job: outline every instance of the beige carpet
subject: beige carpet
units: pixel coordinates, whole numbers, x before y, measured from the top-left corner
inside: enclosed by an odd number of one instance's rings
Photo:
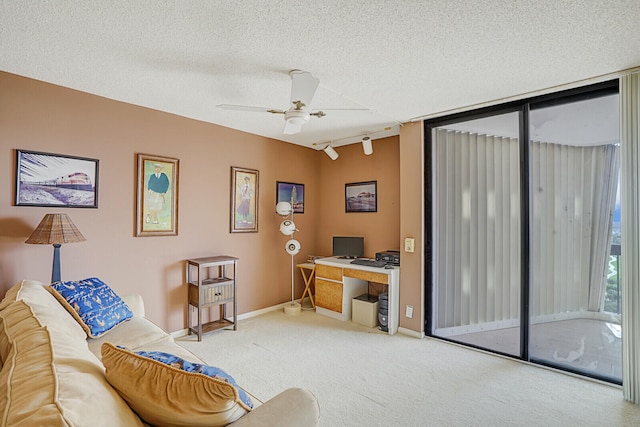
[[[599,426],[640,426],[640,406],[623,401],[621,388],[579,378],[431,339],[418,339],[400,334],[392,336],[349,322],[343,322],[305,310],[298,316],[287,316],[281,311],[273,312],[240,321],[237,331],[223,330],[207,335],[199,343],[194,336],[180,338],[178,342],[210,364],[220,367],[232,375],[238,383],[262,400],[267,400],[289,387],[305,387],[318,397],[321,413],[320,426],[566,426],[580,425]]]

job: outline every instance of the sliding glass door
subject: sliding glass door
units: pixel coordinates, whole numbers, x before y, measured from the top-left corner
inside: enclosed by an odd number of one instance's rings
[[[618,274],[620,257],[619,206],[619,98],[617,93],[578,101],[531,104],[529,141],[530,199],[530,302],[529,306],[530,332],[529,353],[531,360],[618,382],[622,381],[620,310],[616,303],[619,296]],[[610,282],[617,288],[608,290]]]
[[[619,221],[619,115],[617,81],[579,90],[512,103],[508,105],[426,122],[426,193],[427,267],[426,330],[429,335],[614,382],[621,383],[620,282],[618,273],[621,263]]]
[[[432,159],[433,207],[433,335],[511,355],[518,355],[520,350],[521,234],[521,185],[520,181],[519,112],[509,112],[501,114],[439,126],[433,129]]]

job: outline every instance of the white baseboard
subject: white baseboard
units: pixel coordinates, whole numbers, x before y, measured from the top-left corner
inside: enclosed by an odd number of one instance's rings
[[[424,332],[420,332],[409,329],[403,327],[399,327],[398,329],[398,333],[401,333],[415,338],[422,339],[426,336],[425,335]]]
[[[279,310],[283,310],[285,305],[289,304],[289,301],[273,306],[241,314],[238,316],[238,320],[242,320],[254,317],[273,311]],[[399,326],[398,332],[415,338],[422,339],[425,337],[424,332],[420,332],[405,328]],[[186,328],[178,331],[171,332],[171,336],[175,339],[186,336],[188,333],[188,329]],[[307,297],[303,303],[309,301]]]
[[[169,334],[175,339],[177,339],[183,337],[187,335],[188,329],[184,329],[172,332]]]
[[[290,304],[290,302],[285,302],[280,304],[273,306],[257,310],[246,313],[241,314],[238,316],[238,320],[242,320],[254,317],[273,311],[285,309],[284,308],[285,305]]]
[[[258,316],[269,312],[283,309],[285,305],[289,304],[291,302],[285,302],[274,306],[268,307],[261,309],[238,315],[238,321]],[[188,328],[184,328],[184,329],[176,331],[169,333],[175,339],[186,336],[188,333]]]

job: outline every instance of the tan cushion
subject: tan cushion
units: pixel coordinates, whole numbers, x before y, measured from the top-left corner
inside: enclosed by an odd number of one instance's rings
[[[261,426],[268,427],[272,426],[285,427],[312,427],[318,425],[320,416],[320,409],[316,398],[310,391],[299,388],[289,388],[271,399],[234,423],[232,427],[256,427]]]
[[[192,363],[205,364],[205,362],[200,359],[191,352],[180,345],[177,345],[173,339],[166,339],[168,340],[158,341],[140,346],[134,349],[129,349],[137,352],[141,351],[154,352],[162,352],[170,354],[183,359]]]
[[[87,340],[89,348],[98,358],[101,358],[101,347],[103,343],[110,342],[123,347],[134,350],[143,345],[153,343],[164,341],[174,342],[172,336],[146,318],[138,317],[134,317],[125,322],[121,323],[103,335],[97,338],[90,338]]]
[[[52,294],[47,289],[48,285],[46,285],[41,282],[29,280],[23,280],[15,285],[7,291],[4,298],[0,304],[0,310],[4,309],[16,301],[23,300],[29,305],[41,324],[48,327],[53,331],[74,336],[82,340],[81,346],[86,347],[86,343],[84,341],[87,336],[82,328],[58,302]],[[8,346],[3,343],[7,336],[0,335],[0,361],[4,362],[7,356]]]
[[[43,326],[50,326],[85,339],[87,336],[83,329],[58,301],[48,290],[49,286],[41,282],[30,280],[23,280],[7,291],[4,298],[0,304],[0,310],[18,300],[25,300],[31,308]]]
[[[102,347],[102,361],[106,369],[107,379],[137,413],[149,424],[163,426],[224,426],[244,416],[250,410],[240,400],[236,390],[230,383],[198,373],[188,372],[117,347],[106,342]]]
[[[2,344],[7,346],[7,358],[0,374],[0,425],[23,426],[87,426],[139,426],[144,425],[105,379],[103,368],[95,357],[79,343],[84,340],[69,334],[55,333],[40,323],[29,305],[22,299],[5,306],[0,312]]]
[[[9,289],[0,303],[0,310],[4,309],[13,303],[21,300],[26,301],[29,306],[42,325],[51,328],[55,333],[59,333],[76,337],[83,341],[82,346],[87,346],[84,341],[87,336],[82,328],[64,308],[58,302],[55,298],[47,289],[48,286],[43,283],[32,280],[22,280]],[[7,355],[8,347],[4,342],[6,336],[0,334],[0,361],[5,362]]]
[[[126,295],[122,295],[121,297],[124,302],[129,308],[132,312],[134,316],[141,317],[145,317],[145,310],[144,303],[143,299],[141,295],[133,294]]]

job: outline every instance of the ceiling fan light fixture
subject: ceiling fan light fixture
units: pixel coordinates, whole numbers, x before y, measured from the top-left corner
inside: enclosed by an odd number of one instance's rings
[[[331,159],[335,161],[339,156],[339,155],[335,149],[330,145],[327,145],[323,150]]]
[[[292,125],[301,126],[305,124],[310,121],[310,116],[308,112],[299,110],[290,110],[285,113],[285,120]]]
[[[319,85],[319,79],[313,76],[311,73],[293,68],[289,73],[291,80],[290,106],[288,110],[230,104],[218,104],[217,108],[228,110],[234,110],[256,112],[263,112],[284,115],[285,123],[283,130],[284,135],[293,135],[300,132],[305,124],[309,122],[312,116],[321,118],[327,115],[324,111],[314,111],[310,106]],[[370,111],[372,110],[356,108],[358,109],[335,109],[338,110]]]
[[[370,137],[368,136],[364,136],[366,137],[363,137],[361,142],[362,142],[363,151],[365,155],[371,155],[373,152],[372,141]]]

